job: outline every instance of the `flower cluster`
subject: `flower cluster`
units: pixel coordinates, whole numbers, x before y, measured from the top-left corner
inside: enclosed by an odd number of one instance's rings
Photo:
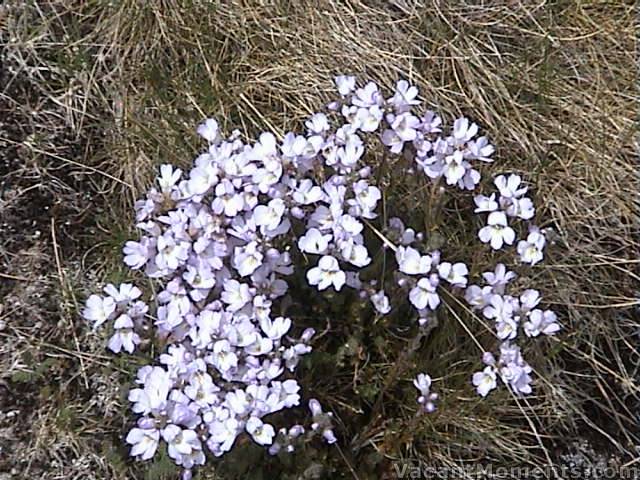
[[[142,340],[136,330],[141,331],[147,329],[145,317],[149,309],[147,304],[139,299],[143,292],[131,284],[121,284],[117,289],[113,284],[109,284],[103,289],[107,296],[91,295],[87,300],[83,315],[86,319],[93,322],[96,329],[106,322],[115,319],[113,325],[114,333],[108,343],[108,348],[115,353],[120,353],[123,349],[130,354]]]
[[[437,409],[435,403],[438,399],[438,394],[430,391],[432,381],[430,376],[424,373],[420,373],[413,382],[414,386],[419,390],[420,394],[417,400],[418,403],[426,413],[431,413]]]
[[[506,295],[507,285],[516,278],[516,273],[507,270],[505,264],[499,263],[494,272],[483,272],[484,286],[470,285],[465,291],[465,299],[473,309],[481,311],[483,316],[494,323],[496,337],[502,342],[500,348],[500,359],[497,364],[491,352],[486,352],[482,358],[487,368],[473,375],[473,383],[480,395],[484,397],[497,386],[496,380],[497,376],[517,394],[531,394],[531,368],[523,359],[518,346],[512,343],[516,339],[521,325],[526,336],[535,337],[541,334],[552,335],[561,329],[554,311],[536,308],[542,299],[538,290],[528,288],[518,296]]]
[[[496,335],[502,342],[499,362],[485,354],[486,369],[472,378],[482,396],[494,387],[498,375],[518,393],[529,393],[530,369],[512,342],[521,323],[527,336],[553,333],[559,329],[553,312],[536,309],[540,294],[530,289],[517,298],[505,294],[505,286],[515,276],[502,265],[484,276],[488,286],[468,285],[469,269],[465,263],[444,261],[439,251],[423,252],[424,234],[406,227],[401,219],[393,216],[384,226],[374,227],[382,192],[375,184],[374,166],[365,155],[371,133],[390,153],[409,159],[432,181],[471,191],[480,183],[479,164],[492,162],[493,146],[466,117],[457,118],[448,130],[434,111],[419,112],[418,89],[402,79],[387,98],[373,81],[358,88],[355,77],[339,76],[334,80],[340,97],[306,120],[304,134],[289,132],[280,139],[266,131],[254,142],[244,142],[237,130],[225,139],[214,119],[207,119],[197,130],[209,145],[187,173],[163,164],[156,186],[134,205],[140,238],[124,244],[124,263],[159,285],[148,305],[140,300],[142,291],[130,284],[105,287],[106,298],[92,294],[82,315],[97,327],[112,320],[115,333],[109,343],[110,350],[133,352],[143,336],[152,333],[166,345],[157,365],[141,367],[129,399],[138,422],[126,437],[132,456],[150,460],[163,441],[170,457],[190,475],[191,468],[206,462],[205,450],[219,457],[232,448],[238,436],[244,433],[273,453],[290,452],[316,435],[330,444],[336,441],[329,412],[323,412],[318,400],[310,399],[311,427],[297,425],[277,431],[266,416],[301,404],[301,389],[294,377],[300,357],[310,352],[314,329],[298,327],[285,315],[289,276],[306,261],[308,284],[318,290],[353,288],[370,301],[379,316],[392,312],[391,298],[405,298],[414,307],[420,326],[427,323],[441,304],[442,288],[450,288],[453,295],[464,291],[468,302],[496,324]],[[519,175],[500,176],[494,180],[500,196],[475,196],[476,212],[488,214],[487,226],[480,230],[479,238],[495,249],[515,243],[516,235],[507,218],[531,219],[535,211]],[[359,273],[372,264],[373,255],[393,249],[397,266],[389,285],[366,284]],[[533,226],[527,238],[516,246],[522,260],[533,265],[541,260],[545,240],[543,232]],[[431,377],[421,373],[413,383],[420,392],[418,402],[425,413],[434,411],[438,396],[431,391]],[[379,242],[365,242],[365,229],[370,228]],[[400,296],[387,294],[391,288],[403,292]]]
[[[513,174],[508,176],[500,175],[495,178],[494,183],[499,193],[497,200],[494,192],[490,196],[476,195],[474,199],[476,206],[475,213],[488,213],[487,225],[478,232],[479,239],[484,243],[489,243],[494,250],[499,250],[505,245],[512,245],[516,239],[516,231],[508,224],[508,218],[527,220],[533,219],[535,212],[533,201],[525,195],[529,189],[522,184],[522,178],[518,175]],[[517,249],[521,262],[534,265],[543,259],[543,252],[546,242],[544,234],[538,227],[530,225],[527,240],[520,240],[517,245]]]

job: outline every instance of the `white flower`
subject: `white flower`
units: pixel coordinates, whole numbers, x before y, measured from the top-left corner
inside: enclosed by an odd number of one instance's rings
[[[253,297],[248,284],[242,283],[234,279],[230,279],[223,283],[223,290],[220,297],[221,300],[228,305],[227,310],[231,312],[235,312],[243,308],[246,304],[250,302]]]
[[[543,251],[546,241],[545,237],[539,232],[533,231],[528,236],[526,240],[522,240],[518,242],[517,249],[521,261],[533,265],[543,260]]]
[[[427,274],[431,268],[432,259],[429,255],[421,256],[417,250],[411,247],[405,247],[399,246],[396,251],[396,258],[401,272],[411,275]]]
[[[204,164],[191,170],[187,188],[189,193],[193,195],[203,195],[209,192],[210,188],[218,183],[218,177],[219,169],[210,164]]]
[[[153,367],[148,372],[144,378],[144,388],[130,390],[128,400],[134,403],[132,410],[136,413],[140,413],[145,414],[153,412],[159,412],[165,409],[168,395],[170,390],[173,386],[173,382],[170,377],[168,372],[160,367]]]
[[[461,287],[466,287],[467,283],[468,267],[463,263],[459,262],[452,265],[450,262],[442,262],[438,267],[438,273],[440,277],[450,283],[451,285]]]
[[[496,388],[497,384],[497,378],[496,373],[494,368],[488,365],[482,372],[478,372],[474,373],[472,380],[474,386],[476,387],[477,393],[483,397],[486,397],[490,391]]]
[[[258,444],[263,445],[270,445],[275,435],[275,431],[273,427],[269,424],[265,424],[259,418],[255,417],[250,417],[246,424],[246,430]]]
[[[512,319],[514,311],[513,304],[510,300],[513,297],[503,297],[499,295],[492,295],[488,306],[483,309],[483,314],[486,318],[493,319],[497,321],[502,321]]]
[[[340,270],[339,263],[334,257],[325,255],[320,260],[317,267],[310,269],[307,273],[307,278],[310,285],[317,285],[319,290],[323,290],[332,285],[338,292],[346,282],[346,276],[344,272]]]
[[[375,213],[373,213],[377,205],[377,203],[382,197],[380,190],[376,186],[371,186],[364,180],[360,180],[353,185],[353,189],[356,194],[355,201],[356,205],[361,209],[360,215],[365,218],[375,218]],[[352,201],[349,202],[353,205]]]
[[[263,331],[269,339],[276,340],[281,338],[288,332],[291,327],[291,319],[282,317],[277,317],[274,321],[267,317],[260,320],[260,326]]]
[[[464,162],[463,153],[459,150],[455,150],[452,155],[445,156],[445,163],[443,171],[448,185],[453,185],[463,179],[467,170]]]
[[[278,226],[286,209],[283,199],[276,198],[271,200],[267,206],[263,205],[258,205],[254,210],[253,215],[255,224],[265,230],[275,230]]]
[[[158,447],[160,436],[160,432],[156,429],[149,429],[133,428],[128,434],[126,438],[126,442],[132,445],[130,453],[131,456],[138,456],[143,460],[147,460],[153,457]]]
[[[368,254],[368,251],[366,247],[362,245],[355,244],[351,241],[346,241],[341,243],[340,251],[342,256],[344,260],[358,267],[363,267],[369,264],[371,260]]]
[[[483,195],[476,195],[474,198],[474,202],[477,207],[474,211],[475,213],[490,212],[494,211],[498,209],[498,204],[495,199],[495,192],[488,197]]]
[[[497,337],[501,340],[507,340],[514,339],[517,335],[518,323],[515,318],[505,318],[496,322],[496,331]]]
[[[94,323],[93,328],[96,329],[106,321],[112,319],[116,308],[116,301],[111,297],[104,298],[94,294],[87,299],[86,306],[82,313],[84,318]]]
[[[460,117],[454,121],[452,136],[458,144],[461,144],[467,142],[473,138],[477,134],[478,130],[478,126],[474,123],[469,124],[469,120],[464,117]]]
[[[175,270],[187,260],[190,248],[189,243],[182,241],[177,241],[169,232],[157,238],[157,249],[158,253],[155,258],[156,263],[160,269],[165,269]]]
[[[514,217],[518,217],[525,220],[528,220],[534,217],[535,213],[535,209],[533,203],[531,199],[527,197],[516,199],[511,199],[510,203],[506,210],[507,215]]]
[[[432,381],[430,376],[424,373],[420,373],[413,381],[414,386],[419,390],[422,395],[428,395],[429,393]]]
[[[144,266],[153,255],[153,247],[155,247],[155,240],[153,241],[147,237],[143,237],[140,242],[131,241],[127,241],[123,249],[124,256],[124,262],[132,269],[138,269]]]
[[[412,289],[409,294],[410,302],[419,310],[424,310],[428,305],[431,310],[435,310],[440,303],[440,299],[436,291],[436,287],[429,278],[423,278],[418,281],[417,286]]]
[[[489,302],[492,295],[492,290],[491,286],[486,286],[482,288],[476,285],[471,285],[466,289],[465,294],[465,298],[468,304],[474,308],[478,309],[482,309],[487,306]]]
[[[323,235],[317,228],[311,228],[305,232],[307,233],[298,239],[298,246],[302,252],[316,254],[325,254],[332,238],[331,234]]]
[[[475,140],[470,141],[466,144],[471,158],[479,160],[486,162],[493,162],[493,159],[488,158],[494,153],[495,149],[488,141],[486,137],[482,136]]]
[[[165,427],[162,432],[162,436],[168,445],[168,454],[176,463],[188,469],[196,465],[202,465],[205,461],[205,457],[203,452],[201,443],[195,431],[188,429],[182,429],[176,425],[170,424]]]
[[[405,80],[398,80],[393,97],[387,100],[395,107],[396,112],[404,112],[409,110],[412,106],[419,105],[420,102],[416,99],[419,93],[417,87],[411,85]]]
[[[213,344],[213,356],[212,360],[214,364],[219,371],[224,373],[238,365],[238,359],[231,346],[229,340],[219,340]]]
[[[132,319],[127,315],[121,315],[114,323],[115,332],[109,341],[108,348],[115,353],[119,353],[123,349],[129,353],[133,353],[135,346],[141,342],[139,335],[135,332],[133,330],[134,325]]]
[[[240,275],[240,276],[244,277],[252,274],[256,269],[262,265],[263,255],[258,249],[258,244],[255,242],[251,242],[243,247],[236,247],[234,251],[233,265]]]
[[[299,183],[292,196],[294,201],[302,205],[308,205],[319,201],[323,199],[324,195],[320,186],[314,184],[312,180],[308,179],[302,179]]]
[[[136,300],[142,295],[142,291],[138,288],[132,284],[124,283],[117,288],[112,284],[107,284],[104,289],[105,294],[106,293],[116,301],[118,305],[125,305],[132,301]]]
[[[559,331],[561,327],[557,321],[557,316],[553,311],[549,310],[543,311],[539,309],[536,309],[530,312],[528,321],[524,325],[525,334],[530,337],[535,337],[541,334],[548,335],[552,335]]]
[[[157,180],[161,190],[164,194],[171,192],[172,188],[176,185],[181,176],[182,172],[180,169],[173,170],[173,166],[169,165],[161,165],[160,169],[161,173]]]
[[[488,220],[488,225],[480,229],[478,236],[483,243],[490,243],[492,248],[495,250],[501,249],[504,243],[511,245],[515,239],[515,233],[513,229],[508,226],[507,218],[504,212],[498,211],[490,213]]]
[[[203,123],[198,126],[197,131],[198,134],[211,143],[215,143],[219,136],[218,128],[219,128],[217,121],[212,118],[208,118]]]
[[[499,191],[501,196],[510,199],[515,199],[520,197],[527,192],[527,187],[520,187],[522,178],[518,175],[513,174],[508,176],[500,175],[495,178],[494,182]]]
[[[215,456],[220,456],[231,449],[241,429],[240,423],[234,418],[228,418],[223,420],[210,423],[209,428],[210,439],[208,442],[208,446],[214,448],[211,448]]]
[[[383,116],[383,112],[377,104],[369,108],[359,108],[356,114],[354,123],[358,126],[359,129],[365,132],[373,132],[377,130],[380,122]]]
[[[370,299],[374,307],[380,314],[385,315],[390,312],[391,309],[389,299],[383,290],[380,291],[372,295],[371,295]]]
[[[334,80],[339,92],[341,96],[346,96],[352,92],[355,88],[356,78],[353,76],[340,75],[336,76]]]

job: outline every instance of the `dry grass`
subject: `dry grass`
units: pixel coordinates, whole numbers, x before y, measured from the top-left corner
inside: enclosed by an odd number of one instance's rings
[[[278,477],[276,464],[246,447],[219,468],[232,473],[241,455],[245,464],[262,465],[263,478],[379,478],[393,473],[392,460],[412,458],[443,466],[483,459],[505,466],[558,464],[576,441],[587,440],[595,451],[621,464],[638,459],[640,402],[639,302],[638,167],[634,141],[636,100],[633,2],[474,2],[355,1],[345,2],[223,2],[48,0],[10,3],[0,8],[3,68],[0,75],[0,302],[3,306],[0,352],[0,470],[19,478],[145,478],[145,469],[128,461],[121,441],[128,419],[124,397],[136,361],[116,361],[103,350],[103,339],[89,332],[77,315],[78,303],[104,280],[121,278],[119,247],[130,232],[130,206],[149,184],[160,162],[188,166],[199,145],[192,128],[204,115],[215,115],[228,130],[238,127],[249,137],[266,128],[280,133],[298,127],[307,114],[329,98],[333,74],[349,72],[390,85],[401,76],[419,84],[426,103],[450,118],[463,112],[481,124],[498,148],[496,169],[522,171],[534,185],[541,218],[558,233],[546,261],[529,275],[567,325],[563,336],[526,346],[526,356],[538,372],[535,397],[520,403],[504,392],[482,403],[472,394],[467,375],[478,366],[477,350],[463,325],[484,342],[491,342],[479,324],[450,300],[451,308],[423,346],[404,356],[412,333],[394,324],[370,324],[355,301],[332,312],[331,329],[303,376],[304,385],[332,409],[339,421],[340,448],[305,451]],[[412,418],[413,391],[408,379],[418,368],[431,372],[443,397],[439,413],[420,423]],[[419,185],[406,186],[410,179],[387,177],[387,195],[398,209],[426,203]],[[446,235],[447,249],[462,257],[476,256],[465,233],[453,232],[419,212],[414,218],[416,227],[426,220],[433,235]],[[466,219],[463,205],[454,197],[445,206]],[[324,465],[322,477],[311,476],[318,464]]]

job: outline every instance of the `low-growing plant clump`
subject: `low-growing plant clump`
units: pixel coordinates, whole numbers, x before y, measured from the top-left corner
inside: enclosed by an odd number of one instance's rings
[[[517,275],[502,262],[478,276],[482,283],[473,283],[473,259],[446,257],[430,241],[430,232],[406,226],[411,219],[391,209],[394,202],[376,182],[393,157],[396,177],[423,175],[431,181],[433,210],[445,216],[438,199],[449,189],[472,192],[481,184],[481,169],[489,170],[496,191],[471,196],[475,213],[487,219],[476,235],[485,253],[508,249],[524,267],[542,262],[548,232],[534,225],[535,208],[522,177],[515,173],[497,174],[485,165],[492,164],[494,149],[475,123],[461,116],[449,128],[435,111],[419,111],[418,88],[401,79],[387,98],[374,81],[358,87],[354,76],[337,76],[335,82],[340,97],[307,119],[304,133],[289,132],[279,140],[273,132],[262,133],[256,142],[244,142],[238,130],[224,138],[215,119],[204,120],[197,131],[209,144],[188,172],[163,164],[155,187],[135,205],[136,225],[142,236],[124,244],[124,261],[131,270],[143,272],[150,280],[147,292],[132,283],[105,286],[104,295],[90,295],[82,315],[96,328],[107,327],[113,331],[107,347],[115,353],[133,353],[139,346],[152,344],[160,348],[156,363],[140,368],[128,398],[138,419],[126,437],[131,455],[148,461],[163,446],[188,479],[193,467],[205,464],[208,450],[215,458],[226,454],[244,432],[273,455],[290,453],[318,437],[331,444],[339,441],[340,433],[317,399],[307,398],[295,375],[301,359],[311,351],[317,331],[291,314],[305,283],[317,293],[303,301],[308,304],[326,302],[325,292],[354,292],[359,300],[370,300],[370,320],[415,318],[415,343],[428,342],[429,332],[438,327],[438,313],[447,298],[468,310],[496,338],[497,351],[476,341],[484,367],[468,376],[478,394],[484,398],[502,382],[515,397],[532,393],[533,371],[521,353],[520,342],[527,338],[555,334],[561,327],[554,312],[541,307],[541,294],[530,285],[520,291],[512,284]],[[429,374],[415,371],[414,387],[419,391],[417,415],[436,411],[439,397]],[[271,415],[299,406],[305,398],[311,418],[277,428]],[[461,222],[453,215],[446,223]]]

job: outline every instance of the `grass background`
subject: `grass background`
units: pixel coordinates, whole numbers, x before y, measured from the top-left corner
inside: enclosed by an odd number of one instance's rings
[[[130,422],[125,398],[133,373],[145,357],[115,358],[104,350],[104,338],[89,331],[77,312],[85,297],[105,282],[124,280],[120,249],[124,240],[133,237],[131,205],[149,186],[161,162],[188,167],[201,145],[193,128],[204,116],[216,116],[227,132],[238,127],[248,138],[265,129],[279,133],[298,128],[307,115],[332,96],[332,76],[348,72],[390,87],[401,77],[418,84],[426,104],[450,119],[464,113],[480,124],[497,148],[495,169],[523,172],[535,192],[540,218],[557,232],[545,262],[532,269],[521,285],[535,284],[567,328],[556,338],[527,344],[524,354],[537,371],[536,395],[523,402],[497,391],[484,403],[473,394],[468,377],[479,365],[477,350],[462,324],[483,340],[491,341],[471,317],[452,304],[427,341],[413,349],[409,324],[372,321],[357,301],[321,306],[309,321],[327,333],[301,371],[301,383],[336,414],[340,447],[310,446],[284,464],[244,442],[221,464],[202,470],[199,478],[393,478],[392,462],[419,458],[433,466],[472,465],[481,460],[503,466],[560,465],[570,460],[636,466],[639,455],[639,251],[637,199],[635,25],[634,2],[572,1],[425,2],[419,1],[151,1],[46,0],[5,2],[0,9],[0,328],[0,478],[84,479],[175,478],[169,462],[162,458],[150,467],[129,461],[122,439]],[[414,210],[412,225],[444,238],[451,254],[490,265],[472,246],[473,225],[465,231],[452,230],[429,216],[428,191],[409,179],[386,176],[385,196],[394,198],[397,210]],[[412,374],[429,371],[443,399],[437,414],[416,422]],[[469,206],[454,196],[442,208],[465,219]]]

